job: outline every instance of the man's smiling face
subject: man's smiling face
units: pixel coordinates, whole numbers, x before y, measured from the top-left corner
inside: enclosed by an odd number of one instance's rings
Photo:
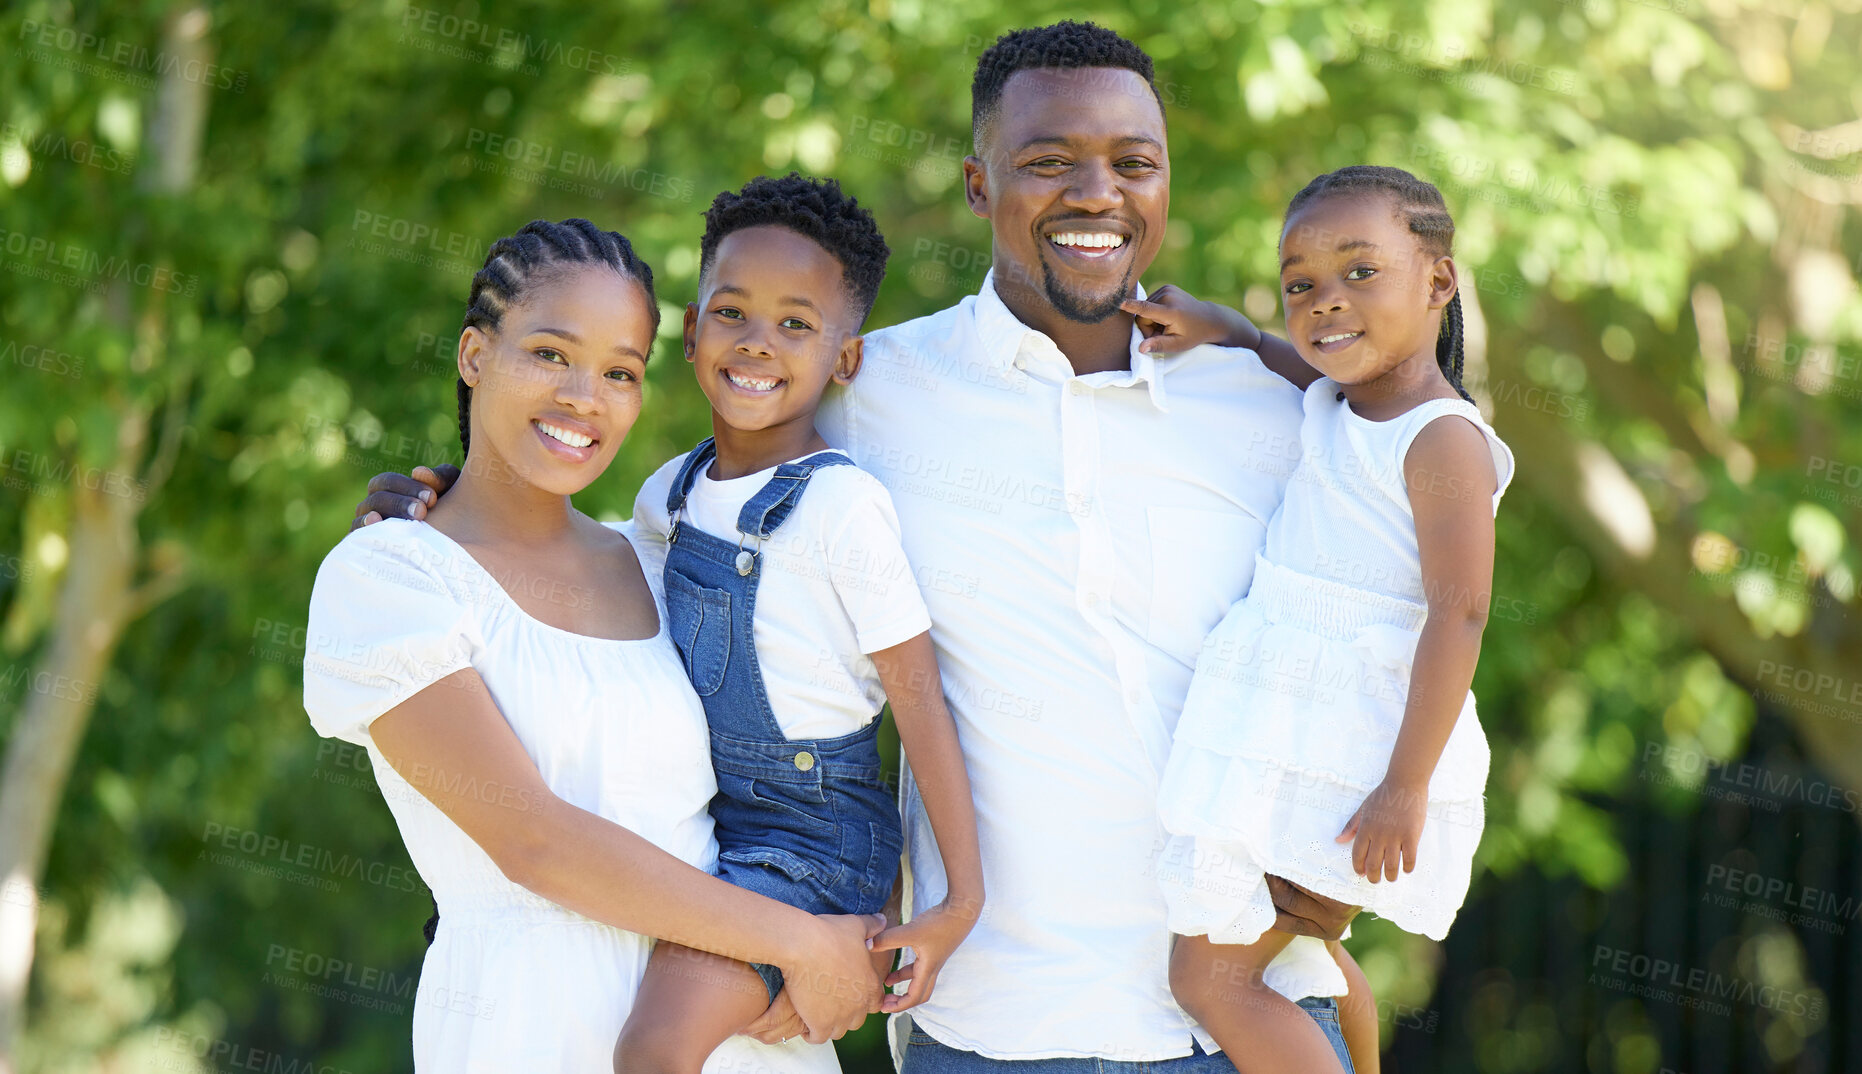
[[[1075,322],[1096,323],[1114,315],[1161,247],[1168,211],[1169,167],[1163,111],[1147,82],[1138,72],[1122,68],[1023,69],[1004,84],[999,107],[983,133],[982,160],[972,157],[964,163],[971,211],[991,221],[996,288],[1011,308],[1045,305]]]

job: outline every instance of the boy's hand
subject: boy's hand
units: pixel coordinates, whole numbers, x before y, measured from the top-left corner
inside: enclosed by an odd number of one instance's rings
[[[1354,871],[1374,884],[1381,880],[1395,881],[1401,872],[1412,872],[1415,866],[1419,841],[1426,818],[1427,788],[1395,783],[1386,780],[1368,795],[1338,837],[1336,842],[1353,841],[1352,858]]]
[[[1261,333],[1244,314],[1221,304],[1196,299],[1180,288],[1167,284],[1150,293],[1148,299],[1129,298],[1119,308],[1136,316],[1138,328],[1145,337],[1138,348],[1145,353],[1162,354],[1176,353],[1199,345],[1212,343],[1223,346],[1256,349],[1261,342]]]
[[[419,520],[425,517],[426,510],[458,480],[460,468],[451,464],[443,464],[436,467],[416,466],[411,476],[397,473],[380,473],[368,483],[366,499],[357,504],[351,530],[381,521],[387,517]]]
[[[881,1001],[880,1012],[888,1014],[908,1010],[931,998],[942,965],[973,929],[980,906],[965,914],[948,899],[906,924],[893,927],[881,933],[873,942],[873,951],[889,951],[909,947],[914,951],[914,962],[889,974],[884,982],[888,989],[895,984],[910,982],[905,995],[886,994]]]

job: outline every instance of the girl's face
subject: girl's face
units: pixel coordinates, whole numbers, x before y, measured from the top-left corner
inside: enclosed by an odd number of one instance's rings
[[[1357,384],[1377,378],[1419,355],[1432,370],[1441,312],[1455,294],[1456,274],[1453,258],[1429,254],[1398,213],[1390,195],[1352,196],[1339,195],[1308,203],[1287,218],[1280,244],[1282,286],[1288,336],[1303,360],[1324,375],[1341,384]]]
[[[652,318],[641,283],[604,266],[571,265],[548,270],[531,280],[520,302],[508,309],[495,333],[468,327],[461,335],[458,357],[460,375],[472,388],[469,469],[500,481],[522,482],[565,496],[581,490],[603,472],[640,413],[645,360],[652,341]]]

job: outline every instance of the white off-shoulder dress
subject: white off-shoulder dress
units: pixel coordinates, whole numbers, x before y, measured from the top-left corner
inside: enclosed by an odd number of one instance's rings
[[[656,568],[644,564],[660,610],[661,629],[652,639],[608,640],[571,633],[534,620],[511,599],[506,587],[564,601],[604,599],[589,589],[554,584],[540,576],[495,578],[458,545],[424,522],[389,520],[351,533],[326,557],[318,573],[309,610],[304,705],[317,732],[364,746],[415,867],[434,893],[442,918],[420,973],[412,1030],[415,1070],[432,1074],[608,1071],[616,1038],[633,1004],[652,947],[650,938],[588,919],[511,883],[480,847],[386,763],[369,736],[371,722],[414,694],[462,668],[474,668],[554,795],[630,830],[691,865],[715,872],[717,851],[707,804],[716,791],[704,714],[667,632]],[[837,1072],[833,1047],[797,1041],[768,1047],[740,1035],[713,1052],[706,1071]],[[530,805],[503,788],[479,787],[476,793],[519,810]]]
[[[1514,474],[1513,454],[1471,404],[1459,399],[1432,399],[1388,421],[1365,420],[1338,397],[1340,385],[1322,377],[1304,394],[1300,459],[1265,536],[1248,593],[1211,632],[1201,652],[1160,786],[1160,818],[1169,835],[1157,868],[1174,934],[1208,936],[1216,943],[1253,943],[1276,919],[1263,877],[1274,874],[1392,921],[1405,930],[1442,940],[1465,897],[1484,823],[1484,790],[1491,760],[1471,691],[1458,701],[1459,714],[1429,785],[1427,812],[1414,871],[1374,885],[1351,870],[1351,844],[1334,841],[1366,796],[1381,782],[1405,714],[1411,666],[1427,609],[1404,460],[1417,435],[1435,420],[1468,421],[1484,435],[1496,474],[1493,511]],[[1436,494],[1463,494],[1438,479]]]

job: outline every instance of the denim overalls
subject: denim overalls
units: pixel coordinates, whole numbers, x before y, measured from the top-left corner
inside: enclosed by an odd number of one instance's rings
[[[853,464],[846,456],[830,451],[779,466],[771,480],[747,501],[738,518],[739,540],[732,544],[679,520],[693,483],[716,456],[714,440],[707,438],[692,451],[671,487],[667,507],[671,527],[664,575],[668,625],[708,717],[712,757],[719,790],[710,805],[719,849],[719,876],[735,885],[813,913],[874,913],[884,908],[897,872],[903,841],[897,806],[883,784],[877,747],[878,717],[853,734],[826,740],[786,740],[769,703],[754,643],[754,611],[762,564],[759,548],[797,505],[817,467]],[[779,969],[752,963],[774,997],[782,985]]]

